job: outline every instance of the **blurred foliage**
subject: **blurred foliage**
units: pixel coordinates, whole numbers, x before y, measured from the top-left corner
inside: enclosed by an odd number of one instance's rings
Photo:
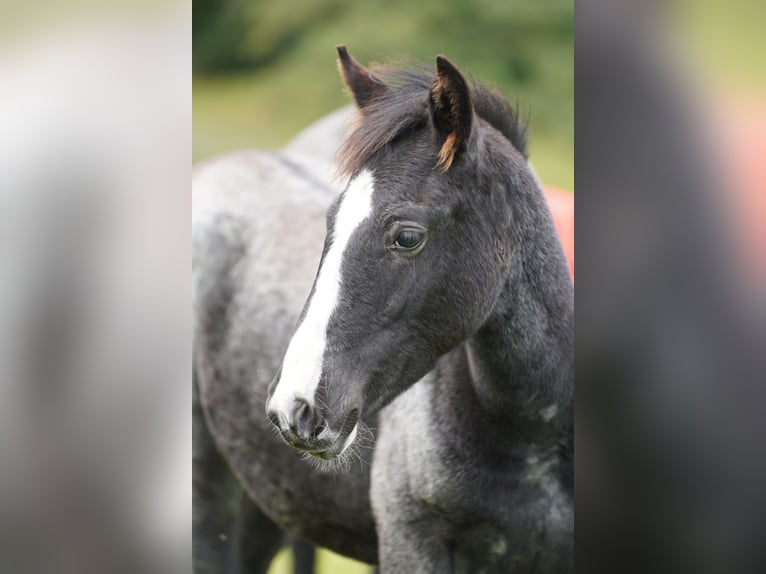
[[[312,121],[350,101],[344,91],[336,69],[334,45],[344,42],[360,62],[396,60],[404,56],[432,64],[437,54],[446,54],[471,76],[494,85],[529,116],[532,160],[545,182],[573,188],[573,0],[476,0],[468,3],[462,0],[371,0],[363,3],[346,0],[193,0],[194,63],[194,161],[228,150],[245,147],[273,148],[281,146]]]

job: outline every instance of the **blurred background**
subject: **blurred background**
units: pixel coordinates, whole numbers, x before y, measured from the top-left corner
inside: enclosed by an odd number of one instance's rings
[[[433,66],[436,54],[445,54],[470,76],[496,87],[529,118],[532,160],[545,183],[573,190],[573,2],[569,0],[537,0],[533,2],[498,0],[425,0],[417,2],[402,0],[323,0],[308,2],[301,0],[194,0],[193,5],[193,158],[195,162],[226,150],[251,147],[278,148],[311,122],[350,101],[337,71],[335,46],[343,42],[360,63],[396,61],[404,56]]]
[[[766,256],[766,89],[766,37],[762,32],[766,3],[752,0],[693,0],[637,2],[626,0],[578,0],[576,12],[576,238],[579,257],[576,314],[576,460],[577,569],[583,572],[753,573],[766,571],[766,562],[761,533],[766,522],[766,461],[755,452],[765,452],[763,410],[766,405]]]

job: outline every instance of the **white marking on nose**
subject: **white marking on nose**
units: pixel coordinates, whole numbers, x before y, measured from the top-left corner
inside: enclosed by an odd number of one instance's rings
[[[344,254],[352,234],[371,213],[374,181],[370,170],[364,170],[349,184],[343,196],[335,219],[331,245],[326,254],[317,278],[313,295],[303,321],[292,338],[285,356],[280,380],[271,399],[270,407],[278,412],[286,412],[294,398],[303,398],[314,408],[314,397],[322,372],[327,326],[338,301],[342,281],[341,270]]]

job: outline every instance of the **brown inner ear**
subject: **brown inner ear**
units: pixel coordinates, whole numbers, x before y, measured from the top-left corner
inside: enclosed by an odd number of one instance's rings
[[[445,58],[440,55],[437,59],[437,72],[432,84],[430,94],[430,100],[433,122],[438,134],[444,138],[438,157],[437,166],[444,172],[450,169],[459,151],[466,145],[470,135],[472,122],[472,103],[468,85],[460,72]]]
[[[448,135],[441,148],[438,157],[437,166],[444,172],[448,171],[451,167],[459,147],[458,137],[456,132],[453,132]]]

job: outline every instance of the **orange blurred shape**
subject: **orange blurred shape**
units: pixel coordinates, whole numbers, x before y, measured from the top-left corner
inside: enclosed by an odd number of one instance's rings
[[[720,122],[718,126],[722,133],[720,150],[723,154],[725,163],[724,170],[728,185],[728,197],[734,205],[735,228],[745,271],[751,278],[761,281],[766,281],[766,105],[761,101],[748,100],[734,97],[720,107]]]
[[[574,281],[574,193],[550,186],[545,186],[544,191],[550,209],[562,244],[568,261],[571,275]]]

